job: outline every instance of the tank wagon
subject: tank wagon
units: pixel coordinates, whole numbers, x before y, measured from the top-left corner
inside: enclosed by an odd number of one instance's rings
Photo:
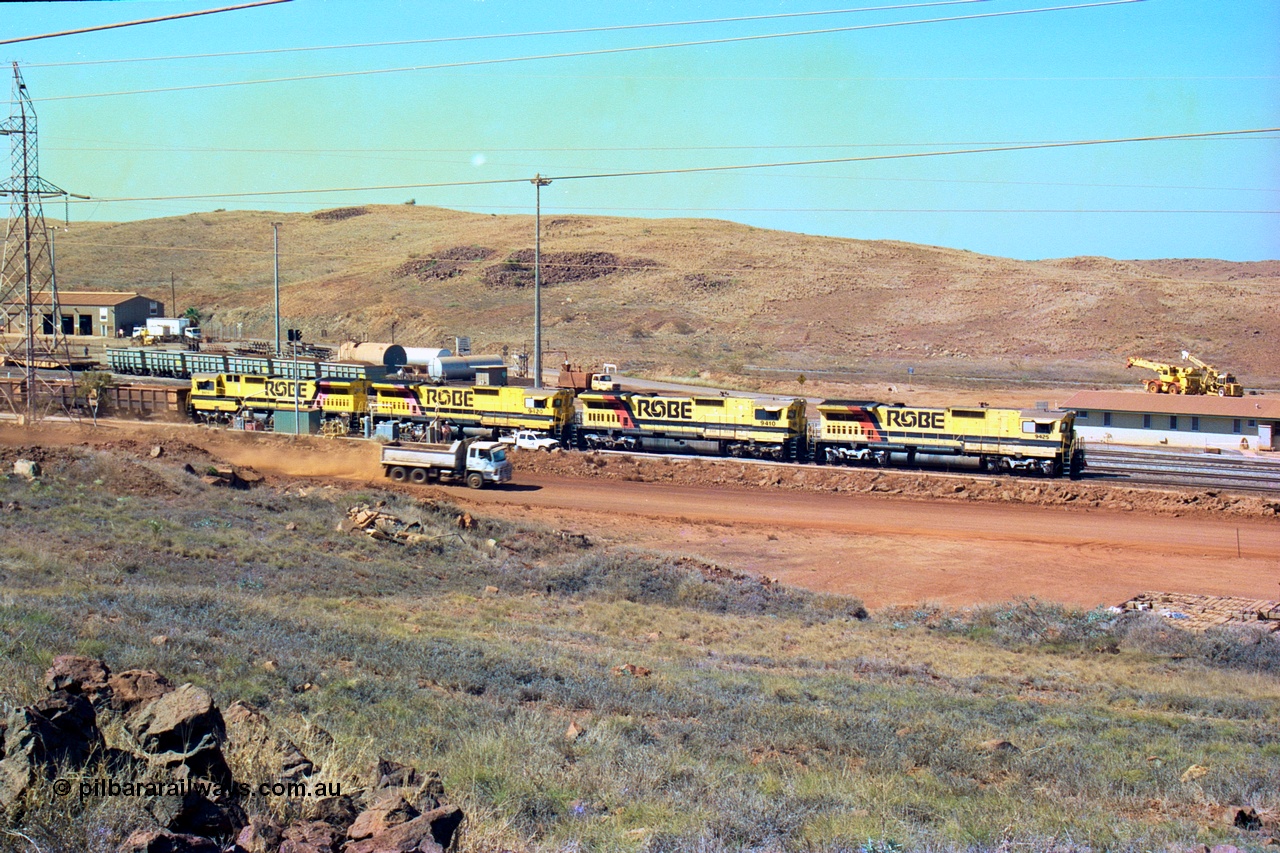
[[[1080,474],[1084,464],[1083,450],[1074,433],[1074,412],[976,407],[922,408],[865,401],[828,400],[818,404],[819,419],[812,436],[811,457],[820,464],[844,464],[869,463],[883,466],[891,464],[895,454],[904,456],[909,465],[918,454],[926,454],[975,458],[983,471],[1034,471],[1053,478],[1068,472],[1073,478]]]
[[[691,453],[794,461],[804,459],[806,427],[804,400],[780,402],[737,396],[692,397],[655,395],[630,392],[586,391],[577,394],[582,406],[576,417],[570,444],[581,449],[616,449]]]

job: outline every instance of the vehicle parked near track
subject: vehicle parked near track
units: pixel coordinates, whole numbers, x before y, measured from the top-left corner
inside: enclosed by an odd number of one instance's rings
[[[520,430],[501,436],[498,440],[501,444],[506,444],[522,450],[535,450],[549,451],[560,448],[560,442],[554,438],[549,437],[530,430]]]
[[[387,444],[381,448],[381,462],[386,476],[396,482],[426,483],[441,480],[463,480],[470,488],[479,489],[487,483],[497,485],[508,482],[512,479],[512,465],[506,458],[504,446],[496,442],[465,439],[446,444]]]

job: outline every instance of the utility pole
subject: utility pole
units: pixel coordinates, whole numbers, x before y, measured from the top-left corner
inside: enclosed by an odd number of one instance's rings
[[[535,298],[534,315],[534,388],[540,390],[543,386],[542,363],[541,308],[541,265],[540,242],[540,192],[542,187],[550,185],[553,181],[538,174],[531,181],[535,187],[535,283],[534,294]]]
[[[171,304],[169,316],[178,317],[176,298],[176,286],[174,273],[171,272]]]
[[[274,289],[275,339],[275,354],[282,354],[281,339],[280,301],[279,278],[279,250],[278,229],[282,222],[272,222],[273,234]]]

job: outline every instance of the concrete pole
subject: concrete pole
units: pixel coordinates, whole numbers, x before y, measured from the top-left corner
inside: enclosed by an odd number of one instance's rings
[[[535,186],[535,297],[534,320],[535,324],[534,335],[534,364],[533,368],[534,378],[534,388],[539,389],[543,388],[542,355],[541,317],[541,286],[540,229],[540,192],[541,188],[550,184],[551,180],[543,177],[539,174],[531,181]]]
[[[281,342],[280,298],[279,281],[279,250],[278,229],[282,222],[272,222],[273,234],[274,287],[275,327],[275,354],[278,355],[282,353]]]

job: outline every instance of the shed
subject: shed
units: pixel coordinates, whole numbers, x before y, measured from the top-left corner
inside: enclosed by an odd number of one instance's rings
[[[53,335],[56,322],[61,335],[73,336],[128,337],[136,326],[145,325],[147,319],[164,316],[164,303],[134,292],[93,292],[59,291],[57,319],[50,309],[52,295],[47,292],[37,294],[35,303],[39,318],[37,322],[40,334]],[[3,318],[6,333],[18,332],[21,328],[22,316],[14,312],[15,305],[5,305],[6,314]]]
[[[1249,395],[1237,398],[1202,395],[1172,395],[1122,391],[1080,391],[1063,402],[1062,407],[1076,411],[1076,432],[1088,442],[1177,447],[1202,450],[1207,448],[1274,451],[1280,432],[1280,397]]]

